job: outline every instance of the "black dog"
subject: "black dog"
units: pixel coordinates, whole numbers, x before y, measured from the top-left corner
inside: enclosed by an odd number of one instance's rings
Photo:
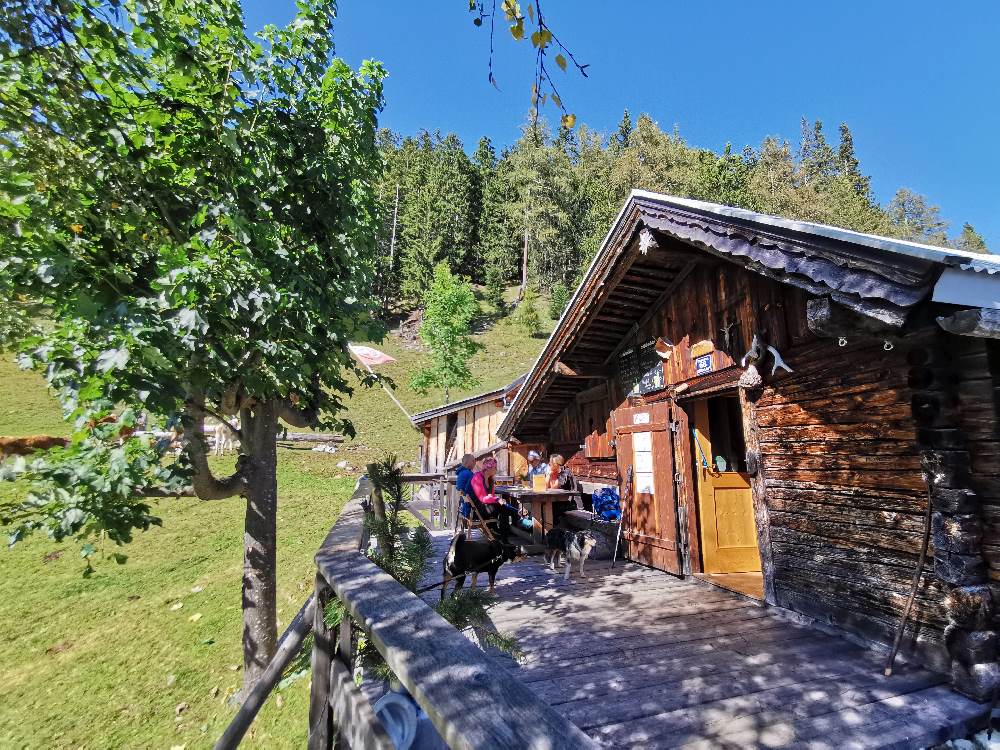
[[[519,546],[502,543],[498,540],[469,540],[464,533],[459,533],[453,538],[443,564],[443,582],[441,586],[441,599],[444,599],[449,582],[453,579],[457,580],[455,592],[464,586],[466,575],[472,574],[472,587],[475,588],[478,574],[483,571],[489,573],[490,593],[494,593],[496,575],[501,565],[507,562],[516,562],[525,559],[524,549]]]

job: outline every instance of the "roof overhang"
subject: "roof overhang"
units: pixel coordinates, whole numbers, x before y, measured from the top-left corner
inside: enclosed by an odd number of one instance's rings
[[[473,396],[414,414],[411,418],[411,422],[416,426],[440,416],[451,414],[457,411],[499,399],[506,399],[509,394],[520,386],[527,376],[522,375],[511,383],[501,388]]]
[[[677,289],[693,264],[713,258],[731,262],[779,282],[832,300],[887,327],[902,327],[912,307],[931,297],[944,268],[961,272],[964,285],[975,279],[979,296],[1000,300],[1000,261],[970,253],[860,233],[829,226],[780,218],[746,210],[642,191],[631,193],[498,429],[497,436],[508,440],[522,425],[529,408],[533,416],[528,434],[554,419],[584,381],[567,382],[566,369],[586,375],[587,369],[605,367],[616,349],[612,342],[620,341]],[[545,393],[555,396],[540,410],[536,403]],[[616,292],[622,286],[632,297]]]

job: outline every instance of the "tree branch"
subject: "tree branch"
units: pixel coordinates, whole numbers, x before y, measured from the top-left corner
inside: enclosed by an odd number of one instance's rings
[[[319,411],[318,406],[314,405],[306,409],[301,409],[294,404],[290,399],[286,398],[277,402],[277,416],[291,426],[303,428],[313,428],[317,425]]]
[[[191,428],[184,431],[183,444],[194,468],[193,489],[196,496],[203,500],[216,500],[243,494],[246,490],[246,481],[238,465],[237,471],[227,477],[220,479],[215,477],[208,464],[208,453],[203,431],[206,411],[204,407],[204,394],[192,393],[185,403],[185,412],[190,418]]]
[[[237,427],[228,421],[225,417],[201,403],[194,402],[189,399],[186,404],[201,412],[202,416],[210,416],[216,419],[220,422],[228,427],[240,441],[244,439],[241,428]]]

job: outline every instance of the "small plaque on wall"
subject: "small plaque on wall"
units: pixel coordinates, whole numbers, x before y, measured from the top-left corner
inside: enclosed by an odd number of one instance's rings
[[[700,356],[695,359],[695,365],[696,375],[701,375],[709,373],[713,371],[713,367],[711,354],[705,354],[707,355]]]

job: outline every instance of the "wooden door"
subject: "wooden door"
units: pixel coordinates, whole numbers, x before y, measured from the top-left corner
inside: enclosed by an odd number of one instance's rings
[[[720,471],[713,464],[714,456],[712,447],[707,400],[694,404],[694,436],[695,444],[692,448],[698,485],[698,506],[704,573],[761,572],[761,566],[749,474],[737,471]]]
[[[644,407],[617,409],[613,415],[614,430],[619,471],[624,480],[632,466],[632,493],[623,506],[622,536],[626,541],[630,559],[676,574],[682,571],[678,530],[672,442],[670,428],[670,404],[663,402]]]

